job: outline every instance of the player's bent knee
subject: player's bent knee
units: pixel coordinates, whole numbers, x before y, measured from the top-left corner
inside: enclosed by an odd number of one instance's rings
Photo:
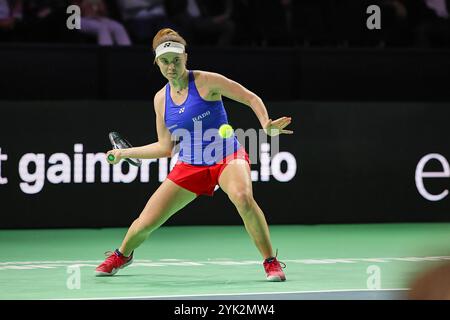
[[[254,201],[252,193],[250,191],[242,190],[239,190],[232,192],[228,195],[230,199],[236,207],[240,210],[246,211],[251,208],[252,205]]]

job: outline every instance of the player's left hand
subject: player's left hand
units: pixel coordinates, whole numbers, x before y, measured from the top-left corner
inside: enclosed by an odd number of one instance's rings
[[[283,129],[291,123],[291,117],[282,117],[278,119],[273,121],[270,118],[266,123],[264,127],[264,130],[268,136],[276,136],[280,134],[293,134],[293,131],[289,130],[285,130]]]

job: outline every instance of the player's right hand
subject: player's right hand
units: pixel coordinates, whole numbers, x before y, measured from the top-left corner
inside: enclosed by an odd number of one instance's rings
[[[112,165],[119,163],[122,158],[122,150],[120,149],[112,149],[114,150],[109,150],[106,154],[106,159],[109,164],[114,164]],[[109,155],[113,155],[114,157],[114,161],[112,161],[109,159]]]

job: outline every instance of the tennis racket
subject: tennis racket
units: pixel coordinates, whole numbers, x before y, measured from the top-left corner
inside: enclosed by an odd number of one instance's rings
[[[112,145],[113,149],[122,149],[131,148],[132,146],[126,139],[117,132],[110,132],[109,135],[109,139]],[[142,163],[140,159],[135,159],[125,158],[123,159],[132,165],[140,167]],[[111,153],[108,157],[108,160],[113,161],[114,161],[115,157]]]

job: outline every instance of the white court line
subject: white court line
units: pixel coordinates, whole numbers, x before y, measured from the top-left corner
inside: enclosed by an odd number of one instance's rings
[[[200,297],[223,296],[231,296],[238,295],[236,296],[259,295],[268,295],[291,294],[299,294],[322,293],[333,293],[356,292],[374,292],[397,291],[408,291],[408,288],[392,288],[388,289],[381,289],[377,290],[369,289],[347,289],[327,290],[305,291],[297,291],[275,292],[267,292],[245,293],[226,293],[204,294],[180,295],[174,295],[152,296],[142,296],[120,297],[111,297],[93,298],[57,299],[42,299],[45,300],[101,300],[124,299],[130,299],[171,298],[179,298]]]
[[[367,263],[415,262],[434,261],[439,261],[450,260],[450,256],[431,256],[429,257],[398,257],[376,258],[343,258],[303,259],[283,259],[282,261],[286,263],[293,263],[311,265],[336,264]],[[249,260],[237,260],[219,258],[203,261],[191,261],[179,259],[142,260],[138,259],[134,260],[134,264],[131,264],[130,267],[138,267],[142,266],[149,267],[181,266],[185,267],[190,266],[221,265],[225,266],[242,265],[260,265],[263,261]],[[95,266],[104,261],[102,260],[58,260],[54,261],[26,261],[0,262],[0,270],[11,269],[22,269],[44,268],[46,267],[51,268],[63,267],[66,265]]]

